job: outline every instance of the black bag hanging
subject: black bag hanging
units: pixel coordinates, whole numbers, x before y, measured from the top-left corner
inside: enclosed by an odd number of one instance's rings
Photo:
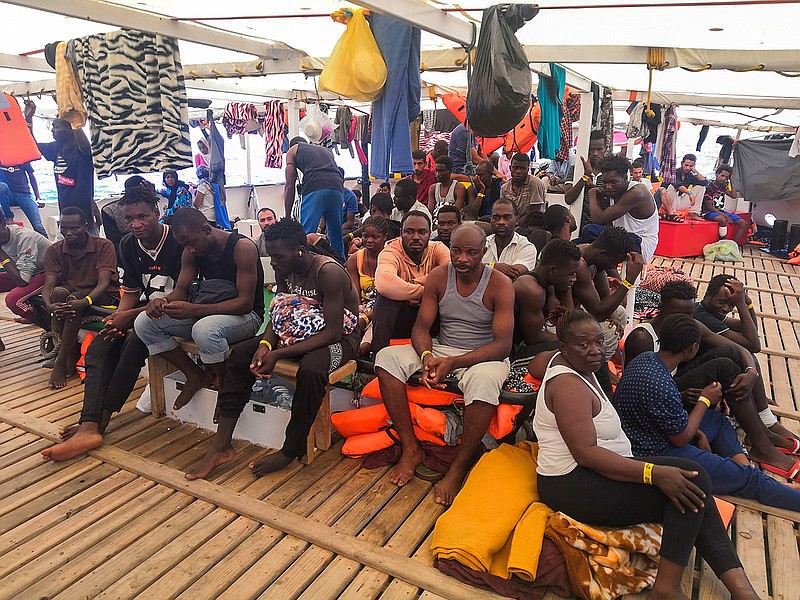
[[[476,135],[484,137],[497,137],[510,131],[522,120],[531,105],[532,80],[531,73],[524,50],[515,36],[515,32],[538,13],[538,6],[527,4],[506,4],[488,7],[483,14],[475,61],[475,68],[469,82],[466,111],[468,125]]]

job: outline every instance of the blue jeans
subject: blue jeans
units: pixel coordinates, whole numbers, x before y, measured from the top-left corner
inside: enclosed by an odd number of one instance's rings
[[[201,359],[205,365],[223,363],[230,354],[230,344],[253,337],[261,326],[261,319],[254,311],[244,315],[212,315],[197,319],[175,319],[165,315],[158,319],[152,319],[143,311],[137,317],[134,323],[136,334],[147,347],[151,356],[172,350],[179,345],[175,338],[192,338],[197,345]]]
[[[307,234],[316,232],[320,222],[321,218],[325,218],[328,240],[332,247],[341,258],[345,259],[345,254],[342,236],[342,216],[343,194],[341,190],[329,189],[323,189],[312,192],[303,195],[300,201],[300,220]]]
[[[661,453],[667,456],[680,457],[697,462],[706,470],[711,480],[711,492],[716,495],[725,495],[753,499],[765,505],[796,511],[800,510],[800,492],[767,476],[758,469],[737,463],[727,457],[742,451],[734,430],[723,416],[717,410],[707,411],[699,428],[707,435],[714,453],[702,450],[692,445],[677,448],[670,446]],[[725,453],[722,457],[715,452]]]
[[[9,189],[7,184],[0,182],[0,205],[5,216],[5,218],[10,219],[14,217],[11,206],[16,206],[20,208],[26,216],[34,230],[47,237],[47,233],[42,223],[38,206],[33,196],[30,192],[25,193],[15,192]]]

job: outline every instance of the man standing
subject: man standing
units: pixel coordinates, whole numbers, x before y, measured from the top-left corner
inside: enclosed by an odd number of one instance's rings
[[[40,234],[47,238],[47,233],[42,223],[38,203],[42,206],[37,181],[35,177],[33,167],[29,161],[22,165],[12,166],[6,166],[0,165],[0,204],[5,214],[6,221],[13,221],[13,214],[10,209],[11,205],[19,207],[27,217],[33,229]]]
[[[708,183],[707,179],[695,171],[696,155],[687,153],[682,160],[681,167],[676,174],[676,181],[665,187],[659,188],[660,202],[668,217],[677,216],[677,213],[686,212],[687,218],[699,219],[703,209],[703,200],[705,193],[705,187]]]
[[[111,241],[88,234],[86,216],[80,208],[67,206],[60,213],[60,231],[64,238],[49,247],[45,255],[45,279],[42,292],[46,310],[53,316],[53,327],[60,337],[61,343],[49,382],[50,388],[63,388],[66,384],[66,379],[73,374],[78,358],[77,339],[82,317],[93,305],[115,305],[119,302],[116,252]]]
[[[512,281],[521,275],[534,269],[536,265],[537,251],[535,246],[526,238],[515,231],[517,220],[516,206],[513,202],[503,197],[492,205],[491,224],[494,233],[487,238],[487,249],[482,262],[509,277]]]
[[[704,190],[702,213],[703,219],[716,221],[719,225],[719,235],[721,239],[727,236],[727,226],[732,223],[736,229],[734,239],[740,244],[743,240],[743,235],[748,228],[747,224],[739,215],[725,210],[725,200],[726,196],[735,200],[737,196],[736,192],[731,183],[732,167],[726,164],[722,164],[717,168],[714,181],[707,183]]]
[[[0,276],[0,292],[8,292],[5,299],[7,307],[16,315],[46,330],[50,329],[51,325],[49,315],[42,314],[30,303],[30,299],[41,293],[45,279],[45,255],[51,244],[47,238],[32,230],[0,222],[0,264],[4,271]]]
[[[435,170],[437,182],[429,188],[427,205],[430,213],[436,216],[440,207],[446,204],[451,204],[456,206],[460,211],[467,202],[467,191],[462,183],[453,179],[453,160],[448,156],[441,156],[436,161],[436,168]]]
[[[426,168],[426,153],[421,150],[415,150],[412,154],[412,159],[414,168],[414,172],[405,178],[414,181],[417,185],[416,199],[421,203],[425,203],[428,198],[428,191],[431,186],[436,183],[436,177],[434,169]]]
[[[581,156],[581,160],[584,166],[584,174],[576,183],[565,185],[565,201],[567,205],[572,205],[578,198],[582,196],[582,208],[579,229],[579,235],[583,236],[583,230],[585,226],[593,222],[590,212],[589,201],[589,190],[601,185],[600,162],[607,152],[607,148],[604,131],[599,130],[593,130],[590,135],[588,154],[588,161]],[[568,179],[574,177],[574,170],[568,174]]]
[[[334,159],[332,152],[324,147],[310,144],[300,137],[295,137],[290,142],[290,148],[286,156],[284,199],[285,215],[293,217],[302,223],[307,234],[316,233],[321,219],[325,219],[329,239],[332,246],[343,260],[345,256],[342,235],[343,176]],[[303,174],[299,201],[295,202],[295,189],[298,171]]]
[[[516,153],[511,162],[511,180],[502,185],[501,192],[501,197],[513,202],[518,216],[521,220],[530,212],[544,212],[544,196],[547,188],[542,180],[530,173],[530,159],[527,154]]]
[[[457,226],[461,224],[461,217],[460,212],[454,205],[445,205],[440,209],[437,221],[436,230],[436,234],[431,240],[442,242],[445,246],[450,247],[451,237],[452,233]]]
[[[374,309],[372,352],[376,353],[388,345],[391,338],[408,338],[418,313],[425,283],[432,269],[448,262],[450,255],[448,248],[440,242],[430,241],[431,224],[426,214],[418,211],[410,211],[405,216],[401,226],[401,237],[387,242],[378,257],[375,279],[375,285],[379,294]]]
[[[623,228],[641,239],[641,252],[646,265],[652,259],[658,242],[659,221],[658,214],[652,194],[645,186],[629,180],[630,163],[626,157],[617,155],[604,158],[599,167],[602,173],[602,185],[589,190],[591,220],[594,224],[606,226],[611,224]]]
[[[241,412],[247,404],[256,378],[269,378],[278,360],[285,358],[299,358],[296,389],[292,402],[291,415],[282,449],[251,463],[250,468],[257,477],[282,469],[306,454],[306,440],[321,405],[328,382],[328,374],[355,356],[362,331],[356,323],[359,310],[358,294],[347,272],[332,259],[309,252],[303,227],[285,217],[264,232],[266,244],[274,269],[283,276],[278,283],[278,294],[272,308],[270,324],[261,338],[254,338],[237,346],[228,360],[225,377],[217,399],[220,413],[218,430],[205,457],[186,475],[187,479],[205,478],[215,467],[235,460],[236,453],[231,443],[232,435]],[[307,336],[288,345],[282,326],[288,321],[283,317],[291,302],[290,297],[300,296],[307,301],[312,301],[324,319],[324,326],[309,332]],[[286,305],[278,301],[282,296],[286,297]]]
[[[175,289],[169,294],[151,299],[144,312],[139,313],[134,322],[136,333],[148,349],[150,356],[160,355],[182,371],[186,378],[186,384],[176,400],[174,409],[179,410],[188,403],[199,390],[221,380],[223,363],[230,354],[230,344],[253,336],[262,324],[264,307],[263,272],[255,245],[239,233],[225,231],[212,227],[200,211],[193,208],[183,208],[174,215],[171,226],[176,241],[184,247],[179,276]],[[180,347],[175,337],[192,338],[197,345],[202,362],[210,368],[210,372],[202,369]]]
[[[89,231],[93,236],[99,234],[101,224],[101,217],[94,200],[94,168],[90,141],[82,129],[73,129],[68,120],[56,119],[52,124],[53,142],[37,143],[40,151],[44,157],[54,165],[53,169],[58,195],[59,213],[63,212],[66,207],[77,207],[91,220]],[[24,113],[32,132],[32,120],[37,108],[33,102],[26,101]]]
[[[472,135],[464,124],[459,124],[451,133],[448,149],[448,154],[451,159],[453,164],[452,171],[457,174],[463,174],[467,161],[476,164],[488,158],[480,151],[476,136]]]
[[[148,356],[148,349],[133,330],[134,321],[152,299],[164,297],[174,291],[180,268],[183,249],[175,239],[169,226],[159,223],[159,195],[150,187],[136,186],[127,190],[120,200],[130,231],[120,242],[118,256],[119,265],[123,271],[121,288],[123,293],[117,310],[104,319],[105,327],[95,338],[90,345],[85,358],[86,377],[84,383],[83,406],[78,426],[60,429],[61,443],[42,452],[44,458],[58,461],[67,460],[99,446],[113,413],[119,412],[131,393]]]
[[[430,218],[432,218],[427,206],[418,200],[417,185],[414,181],[408,178],[400,179],[395,185],[394,192],[394,203],[396,208],[392,213],[392,220],[401,221],[408,212],[413,210],[423,212]]]
[[[510,280],[481,263],[480,258],[485,251],[485,233],[475,225],[464,224],[453,233],[450,252],[450,263],[436,268],[431,272],[425,287],[422,306],[412,332],[412,344],[385,348],[378,353],[375,364],[383,399],[402,446],[402,455],[391,476],[392,482],[402,487],[410,481],[417,466],[425,457],[413,431],[406,390],[406,380],[418,370],[423,369],[422,383],[429,388],[442,388],[446,377],[452,373],[464,395],[464,428],[457,454],[445,477],[434,488],[435,502],[449,506],[458,493],[469,470],[481,454],[480,443],[496,410],[501,389],[509,370],[508,355],[512,345],[514,293]],[[431,329],[438,316],[441,325],[437,339],[433,339]]]

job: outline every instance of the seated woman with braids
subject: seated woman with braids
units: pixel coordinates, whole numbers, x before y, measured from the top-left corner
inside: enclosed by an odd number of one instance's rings
[[[677,457],[632,457],[631,444],[622,429],[620,419],[609,400],[602,392],[594,375],[604,359],[603,332],[594,317],[584,311],[559,309],[556,323],[559,351],[551,359],[538,394],[534,426],[539,442],[537,480],[540,499],[550,507],[584,523],[612,527],[624,527],[647,522],[663,523],[660,566],[649,599],[686,599],[680,588],[682,574],[688,563],[692,546],[696,548],[729,591],[733,600],[755,600],[758,596],[747,578],[711,496],[709,476],[697,463]]]

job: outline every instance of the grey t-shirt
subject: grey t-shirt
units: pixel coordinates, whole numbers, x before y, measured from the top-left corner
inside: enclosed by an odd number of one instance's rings
[[[49,239],[31,229],[12,225],[8,227],[11,234],[9,242],[1,247],[2,249],[14,263],[21,277],[27,282],[36,274],[44,272],[44,266],[45,254],[51,243]]]

